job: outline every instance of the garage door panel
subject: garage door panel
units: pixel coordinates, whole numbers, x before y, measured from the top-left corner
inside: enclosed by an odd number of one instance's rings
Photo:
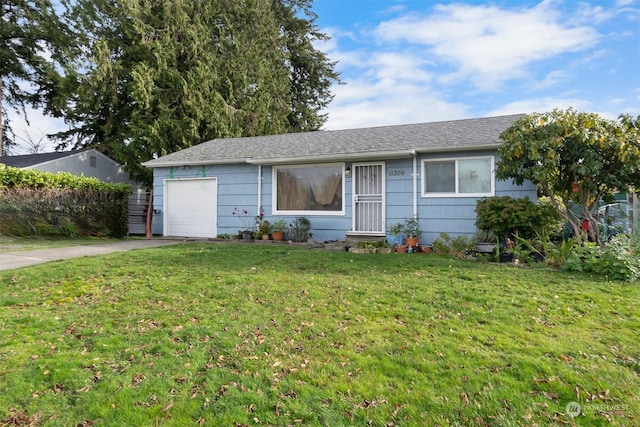
[[[204,178],[202,179],[167,180],[165,184],[164,236],[197,237],[216,237],[217,233],[217,178]]]

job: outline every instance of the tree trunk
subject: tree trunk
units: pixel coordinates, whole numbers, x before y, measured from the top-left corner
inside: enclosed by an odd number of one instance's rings
[[[575,237],[580,238],[582,242],[584,239],[582,233],[581,227],[581,223],[578,219],[574,218],[571,212],[571,207],[569,202],[566,202],[564,208],[565,209],[564,216],[571,226]]]
[[[3,99],[3,82],[1,78],[0,79],[0,157],[4,156],[4,132],[3,123],[3,107],[2,103]]]

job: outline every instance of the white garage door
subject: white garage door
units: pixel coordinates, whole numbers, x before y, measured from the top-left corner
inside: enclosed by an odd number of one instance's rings
[[[217,178],[212,178],[199,179],[164,180],[164,236],[203,237],[217,237]]]

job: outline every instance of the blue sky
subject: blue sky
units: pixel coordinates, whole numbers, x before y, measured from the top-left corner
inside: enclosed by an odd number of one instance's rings
[[[345,84],[333,88],[335,98],[327,110],[329,117],[324,129],[340,129],[547,111],[557,107],[596,112],[608,118],[615,118],[621,113],[640,115],[640,0],[578,1],[471,1],[441,2],[422,0],[315,0],[313,9],[318,15],[317,25],[333,38],[328,42],[317,44],[336,64]]]
[[[571,0],[523,1],[510,0],[441,2],[425,0],[315,0],[313,9],[318,16],[317,23],[321,30],[331,36],[331,41],[316,44],[336,65],[345,84],[333,87],[335,98],[326,111],[330,116],[324,128],[328,130],[447,120],[508,114],[550,111],[554,108],[567,108],[598,113],[612,119],[622,113],[640,115],[640,0],[575,1]],[[11,113],[14,131],[23,142],[27,138],[37,142],[43,135],[64,129],[64,123],[30,112],[30,130],[15,113]],[[45,142],[44,151],[53,151],[53,146]],[[15,154],[27,153],[24,145]]]

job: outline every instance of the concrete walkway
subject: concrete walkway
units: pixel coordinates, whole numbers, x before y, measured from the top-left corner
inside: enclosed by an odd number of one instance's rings
[[[139,240],[130,240],[111,243],[58,247],[54,248],[0,253],[0,270],[7,270],[30,266],[45,263],[52,261],[87,256],[99,255],[135,249],[140,249],[164,246],[184,243],[184,240],[172,239],[141,239]]]

